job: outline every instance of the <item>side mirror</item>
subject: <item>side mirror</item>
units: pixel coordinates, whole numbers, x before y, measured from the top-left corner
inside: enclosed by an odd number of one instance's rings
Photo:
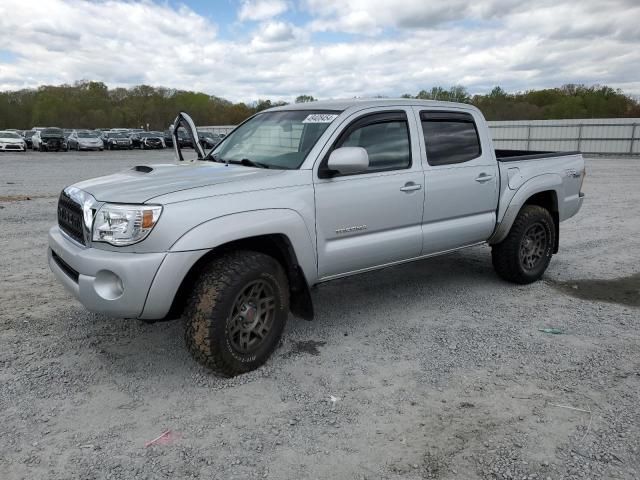
[[[328,160],[328,165],[329,170],[335,171],[341,174],[350,174],[363,172],[369,168],[369,160],[367,151],[361,147],[342,147],[332,151]]]
[[[184,112],[180,112],[176,118],[170,130],[173,138],[173,144],[176,161],[180,162],[185,161],[182,155],[178,133],[178,129],[182,127],[190,138],[194,149],[197,154],[197,159],[191,160],[192,161],[205,159],[205,153],[198,139],[199,138],[195,124],[190,116]]]

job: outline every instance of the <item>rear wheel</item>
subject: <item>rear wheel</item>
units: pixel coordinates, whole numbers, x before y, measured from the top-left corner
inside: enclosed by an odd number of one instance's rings
[[[233,376],[251,371],[264,364],[278,345],[287,319],[289,308],[289,293],[287,277],[281,265],[272,257],[252,251],[238,251],[229,253],[212,261],[205,269],[196,284],[185,313],[186,323],[185,339],[188,349],[197,361],[223,376]]]
[[[492,246],[492,259],[493,265],[498,275],[504,279],[515,283],[526,284],[536,281],[542,277],[550,262],[555,244],[556,232],[554,221],[549,211],[542,207],[535,205],[525,205],[521,210],[515,220],[507,237],[500,243]]]

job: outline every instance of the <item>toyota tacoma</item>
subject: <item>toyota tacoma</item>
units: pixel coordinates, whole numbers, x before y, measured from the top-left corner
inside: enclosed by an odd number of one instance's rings
[[[560,223],[577,214],[583,201],[584,160],[579,152],[561,153],[494,149],[487,123],[479,110],[466,104],[412,100],[379,99],[320,102],[284,106],[262,111],[242,123],[208,153],[201,147],[193,120],[181,112],[172,127],[175,164],[140,165],[119,173],[70,185],[60,193],[57,224],[49,232],[48,263],[58,279],[90,310],[112,316],[147,320],[184,317],[186,344],[195,359],[223,376],[237,375],[260,367],[277,347],[289,313],[309,320],[314,316],[310,287],[335,279],[437,255],[480,244],[489,243],[495,272],[505,280],[525,285],[540,279],[559,247]],[[184,128],[196,150],[185,157],[177,130]]]

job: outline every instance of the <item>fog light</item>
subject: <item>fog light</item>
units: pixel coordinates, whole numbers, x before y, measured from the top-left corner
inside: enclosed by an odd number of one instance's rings
[[[114,273],[107,270],[101,270],[96,275],[94,283],[94,288],[99,296],[107,300],[114,300],[122,296],[124,289],[122,279]]]

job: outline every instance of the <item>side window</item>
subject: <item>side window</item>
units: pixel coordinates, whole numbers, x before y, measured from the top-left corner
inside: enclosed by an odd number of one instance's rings
[[[371,115],[358,119],[347,128],[333,148],[346,147],[362,147],[367,151],[369,158],[369,168],[367,172],[401,169],[405,169],[411,167],[411,154],[409,130],[405,112],[391,112]]]
[[[464,113],[442,112],[421,112],[421,120],[425,141],[428,164],[434,166],[462,163],[476,158],[481,155],[481,147],[476,127],[472,115]]]

